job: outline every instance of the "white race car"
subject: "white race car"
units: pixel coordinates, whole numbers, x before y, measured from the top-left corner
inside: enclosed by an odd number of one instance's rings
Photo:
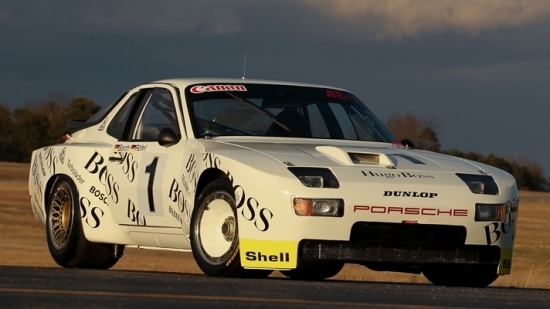
[[[114,265],[122,255],[125,247],[190,251],[203,272],[210,276],[237,277],[267,277],[274,269],[293,279],[319,280],[335,276],[346,263],[357,263],[374,270],[422,273],[436,285],[487,286],[499,276],[510,273],[518,204],[518,193],[514,178],[504,171],[472,161],[415,149],[412,141],[399,141],[357,97],[345,90],[317,85],[257,80],[200,78],[164,80],[141,85],[127,92],[115,103],[106,107],[85,122],[67,121],[69,133],[64,143],[33,151],[29,182],[30,196],[34,215],[46,225],[47,242],[53,259],[61,266],[106,269]]]

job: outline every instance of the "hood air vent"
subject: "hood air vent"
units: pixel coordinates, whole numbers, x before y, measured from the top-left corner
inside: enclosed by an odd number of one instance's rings
[[[349,156],[353,163],[358,164],[368,164],[379,165],[380,163],[380,157],[378,154],[364,153],[348,153]]]

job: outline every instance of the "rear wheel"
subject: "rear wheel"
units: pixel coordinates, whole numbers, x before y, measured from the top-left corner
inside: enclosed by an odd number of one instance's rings
[[[222,179],[214,181],[205,187],[197,198],[191,221],[191,243],[193,255],[199,267],[206,275],[218,277],[234,277],[263,278],[269,276],[272,270],[246,270],[242,268],[240,261],[238,228],[236,206],[233,189],[229,181]]]
[[[295,269],[284,271],[279,271],[284,275],[292,279],[298,280],[313,281],[318,281],[326,279],[334,276],[338,274],[345,264],[341,262],[317,262],[319,263],[309,264],[305,266],[300,265],[300,267]]]
[[[485,287],[491,284],[498,278],[497,269],[496,265],[431,265],[423,268],[422,272],[427,279],[435,285],[446,286],[480,287]]]
[[[113,255],[115,245],[109,244],[102,244],[89,242],[85,237],[82,229],[79,204],[78,203],[78,193],[74,184],[70,178],[66,176],[59,176],[54,185],[49,201],[47,209],[46,233],[49,250],[52,257],[59,266],[70,268],[84,268],[107,269],[114,265],[122,254],[123,246],[117,258]]]

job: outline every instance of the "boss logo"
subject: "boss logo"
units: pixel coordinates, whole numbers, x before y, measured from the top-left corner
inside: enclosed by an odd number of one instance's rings
[[[384,191],[384,195],[383,196],[406,197],[410,197],[429,198],[433,198],[439,195],[436,193],[423,192],[405,191]]]

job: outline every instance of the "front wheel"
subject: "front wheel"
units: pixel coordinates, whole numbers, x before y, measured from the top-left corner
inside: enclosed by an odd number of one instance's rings
[[[68,268],[83,268],[108,269],[114,265],[122,254],[122,252],[117,256],[113,256],[114,245],[108,244],[102,244],[89,242],[85,237],[82,229],[79,204],[78,203],[78,193],[74,184],[70,178],[66,176],[59,176],[53,187],[52,193],[50,197],[47,209],[46,233],[49,250],[52,257],[58,265]]]
[[[427,279],[435,285],[444,286],[482,287],[486,287],[492,283],[498,278],[497,269],[496,265],[432,265],[423,267],[422,272]]]
[[[196,201],[191,220],[191,243],[193,256],[199,267],[206,275],[218,277],[234,277],[263,278],[268,276],[273,271],[267,270],[244,270],[240,263],[238,225],[234,192],[230,182],[224,179],[218,179],[207,185],[201,192]]]

